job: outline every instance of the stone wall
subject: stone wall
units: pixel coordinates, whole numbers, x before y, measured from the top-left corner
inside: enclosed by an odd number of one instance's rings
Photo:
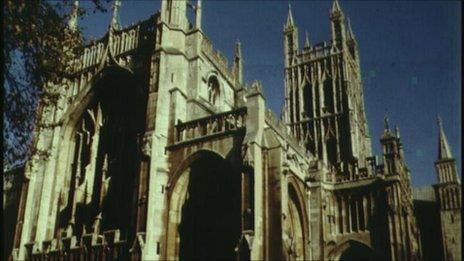
[[[18,219],[18,215],[20,211],[21,207],[20,205],[21,201],[21,192],[23,187],[24,177],[24,167],[22,166],[3,173],[3,209],[2,244],[2,259],[7,260],[12,251],[15,237],[15,232]]]
[[[423,258],[425,260],[443,260],[443,245],[441,240],[436,240],[441,238],[441,228],[439,211],[435,196],[435,190],[430,186],[413,188],[414,208],[414,212],[417,218],[417,222],[421,235],[421,242]]]

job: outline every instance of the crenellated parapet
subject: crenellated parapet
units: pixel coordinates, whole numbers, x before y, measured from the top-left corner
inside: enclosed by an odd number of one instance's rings
[[[307,48],[300,52],[297,56],[302,62],[309,62],[321,59],[325,59],[331,55],[339,54],[338,50],[333,48],[331,41],[325,41],[314,45],[310,48]]]
[[[229,67],[227,58],[222,54],[218,51],[214,50],[214,48],[210,40],[204,36],[201,45],[201,49],[203,53],[214,65],[229,82],[235,82],[235,78],[233,73],[231,69]]]

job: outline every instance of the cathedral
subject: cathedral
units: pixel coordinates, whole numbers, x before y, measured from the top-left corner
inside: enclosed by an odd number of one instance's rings
[[[284,106],[281,117],[276,117],[267,107],[262,85],[258,80],[249,85],[243,82],[244,62],[240,42],[236,43],[234,56],[230,64],[202,31],[202,1],[163,0],[159,11],[146,20],[124,28],[117,22],[122,3],[116,0],[113,6],[113,17],[108,30],[102,38],[85,46],[68,65],[69,77],[50,80],[47,87],[58,97],[56,102],[41,102],[31,157],[23,167],[11,172],[4,193],[4,258],[12,260],[353,260],[426,260],[433,257],[445,260],[459,260],[461,256],[461,187],[455,162],[440,119],[436,168],[438,184],[420,191],[411,186],[411,174],[404,160],[404,147],[397,127],[391,127],[387,117],[380,141],[383,155],[373,156],[364,103],[358,44],[350,24],[337,0],[333,2],[327,22],[331,29],[330,40],[312,45],[307,38],[300,49],[298,29],[290,7],[283,29],[284,63]],[[76,30],[76,9],[69,22],[69,30]],[[194,21],[189,21],[186,13],[193,13]]]

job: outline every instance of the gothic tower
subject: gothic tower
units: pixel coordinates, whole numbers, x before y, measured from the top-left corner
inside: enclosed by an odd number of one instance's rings
[[[459,260],[461,256],[461,213],[462,209],[461,200],[461,185],[457,173],[456,164],[443,129],[442,120],[438,118],[439,133],[438,150],[438,158],[435,164],[438,179],[438,183],[434,186],[440,212],[440,216],[442,235],[442,239],[444,250],[444,260]]]
[[[311,46],[307,34],[304,48],[301,52],[298,48],[298,31],[290,8],[287,21],[284,28],[285,84],[285,100],[283,117],[285,122],[297,138],[303,142],[308,150],[327,164],[343,171],[350,164],[358,164],[365,167],[365,159],[371,155],[371,143],[364,109],[363,92],[357,46],[357,42],[350,25],[346,23],[345,17],[338,2],[334,0],[330,16],[332,36],[332,40],[316,44]]]
[[[165,1],[162,1],[161,8],[161,20],[169,25],[173,27],[177,27],[181,29],[186,29],[187,23],[186,10],[187,12],[187,1],[180,1],[169,0]]]

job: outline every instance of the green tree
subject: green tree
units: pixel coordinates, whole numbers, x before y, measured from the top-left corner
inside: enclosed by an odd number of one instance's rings
[[[24,162],[27,158],[32,139],[32,132],[37,121],[36,113],[46,102],[54,102],[53,95],[47,88],[46,82],[56,80],[67,76],[66,67],[74,53],[78,51],[85,41],[82,36],[81,28],[69,29],[68,22],[71,17],[80,18],[90,11],[82,8],[75,9],[73,0],[50,1],[40,0],[5,0],[3,5],[4,17],[3,29],[4,41],[3,57],[5,66],[3,74],[4,80],[3,93],[4,97],[3,110],[4,114],[3,145],[3,151],[4,171]],[[96,12],[106,12],[106,4],[111,0],[93,0],[94,5],[91,11]]]

